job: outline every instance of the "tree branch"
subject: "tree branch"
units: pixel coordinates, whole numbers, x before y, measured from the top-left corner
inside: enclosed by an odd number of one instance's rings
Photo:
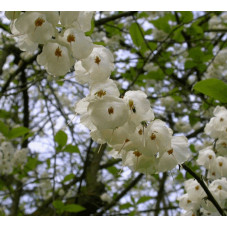
[[[103,210],[98,213],[94,214],[98,216],[105,214],[104,213],[111,208],[116,205],[116,204],[123,196],[127,194],[127,192],[131,190],[142,178],[145,175],[141,173],[125,188],[114,200],[115,201],[113,201],[105,207],[104,206]]]
[[[114,15],[104,18],[103,18],[99,20],[95,21],[95,26],[100,26],[107,23],[108,22],[113,21],[117,19],[119,19],[123,17],[126,17],[131,16],[137,13],[137,11],[128,11],[130,12],[126,12]]]

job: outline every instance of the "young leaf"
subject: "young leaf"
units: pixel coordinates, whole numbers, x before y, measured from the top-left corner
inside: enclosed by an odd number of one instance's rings
[[[137,47],[141,47],[142,43],[144,42],[143,35],[142,36],[141,31],[140,29],[136,23],[134,23],[130,26],[129,31],[133,42]]]
[[[67,141],[67,134],[61,130],[59,130],[56,134],[54,138],[56,142],[57,142],[59,146],[63,146],[62,147],[66,145]]]
[[[78,147],[74,145],[70,144],[69,144],[65,146],[64,150],[65,152],[74,153],[80,153],[80,151]]]
[[[30,131],[29,130],[29,129],[25,127],[16,127],[18,128],[13,128],[9,133],[9,138],[12,139],[22,136]]]
[[[195,84],[194,89],[195,90],[208,96],[220,101],[220,102],[227,103],[227,84],[220,80],[215,78],[210,78],[212,79],[207,79],[199,82]]]
[[[63,209],[64,209],[64,211],[75,213],[85,210],[85,208],[77,204],[67,204],[69,205],[65,205]]]
[[[143,203],[153,198],[150,196],[144,196],[140,197],[140,198],[137,202],[137,204]]]
[[[69,181],[73,179],[75,175],[73,174],[69,174],[65,176],[63,182],[65,182]]]
[[[133,206],[132,205],[132,204],[128,202],[127,203],[120,205],[119,209],[120,207],[120,211],[121,210],[127,209]]]
[[[59,200],[55,200],[54,202],[53,200],[53,205],[56,209],[60,209],[64,207],[64,203],[63,202]]]
[[[8,136],[9,129],[8,126],[4,124],[4,123],[0,121],[0,131],[5,137],[9,137]]]
[[[64,209],[64,203],[63,202],[59,200],[55,200],[54,202],[53,200],[53,205],[56,210],[57,213],[59,214],[63,213]]]
[[[180,12],[181,14],[181,19],[183,23],[188,23],[193,20],[193,13],[190,11],[184,11]]]

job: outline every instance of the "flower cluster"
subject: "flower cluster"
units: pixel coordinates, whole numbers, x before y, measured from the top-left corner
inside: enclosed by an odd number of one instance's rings
[[[43,45],[42,52],[37,58],[37,62],[41,65],[44,66],[48,73],[56,76],[65,75],[74,64],[76,60],[80,60],[88,57],[93,49],[93,44],[91,38],[86,36],[85,33],[91,29],[91,20],[94,12],[59,12],[43,12],[26,12],[22,13],[14,12],[7,12],[5,16],[12,20],[11,27],[11,31],[14,36],[18,38],[18,45],[21,50],[32,52],[38,48],[38,45]]]
[[[27,159],[27,157],[28,149],[23,148],[19,150],[15,150],[12,144],[9,142],[3,141],[5,142],[1,142],[0,149],[0,174],[8,174],[12,173],[14,167],[18,167],[23,165],[26,163]],[[2,139],[4,137],[1,137],[1,141]]]
[[[154,118],[154,114],[146,94],[141,91],[127,91],[124,95],[124,97],[120,97],[120,93],[115,82],[110,79],[110,75],[114,68],[114,58],[111,52],[106,48],[102,46],[93,44],[91,39],[84,34],[91,29],[92,12],[27,12],[21,13],[9,12],[5,15],[12,20],[11,26],[11,30],[14,36],[18,38],[19,47],[25,51],[34,51],[39,45],[43,45],[42,52],[37,58],[37,62],[45,67],[48,73],[58,76],[66,74],[74,63],[75,72],[77,81],[82,84],[89,83],[90,94],[85,98],[78,102],[76,106],[76,112],[81,115],[81,123],[90,129],[90,135],[96,142],[101,144],[106,143],[113,148],[112,152],[113,156],[122,158],[123,164],[135,170],[146,173],[151,173],[170,170],[178,164],[185,162],[190,156],[187,139],[182,136],[174,137],[171,129],[162,121]]]
[[[226,78],[227,74],[227,59],[226,61],[227,53],[227,49],[225,48],[223,49],[217,53],[217,55],[212,63],[213,64],[210,64],[207,70],[207,73],[205,74],[207,78],[211,78],[215,77],[216,78],[220,78],[220,79],[224,77]]]
[[[227,173],[227,110],[223,107],[217,106],[214,110],[214,115],[211,119],[206,125],[204,130],[207,135],[216,140],[213,146],[209,146],[199,151],[199,155],[197,161],[198,164],[205,167],[207,171],[207,179],[211,182],[208,186],[208,188],[222,208],[223,206],[224,208],[227,197],[227,179],[226,181]],[[205,199],[206,195],[202,188],[200,193],[197,188],[201,187],[197,182],[193,180],[185,181],[185,189],[187,193],[179,198],[180,204],[179,202],[180,207],[187,211],[185,214],[188,215],[196,215],[198,210],[205,215],[218,215],[217,211],[211,202]],[[193,190],[189,190],[190,187]]]
[[[204,166],[208,171],[208,179],[217,179],[220,177],[227,177],[227,165],[226,167],[227,161],[227,110],[223,107],[217,106],[214,110],[214,115],[206,126],[204,130],[207,135],[211,137],[215,140],[215,142],[213,146],[209,146],[199,151],[199,156],[197,162],[200,165]]]
[[[210,201],[206,199],[206,194],[199,183],[195,180],[194,179],[190,179],[186,181],[185,182],[184,187],[185,185],[186,194],[185,194],[178,198],[179,202],[179,206],[187,212],[183,214],[185,215],[194,216],[199,214],[217,216],[215,215],[220,215],[215,207]],[[227,198],[227,182],[226,178],[223,178],[215,180],[209,184],[208,188],[209,190],[212,194],[221,207],[225,207],[225,202]]]
[[[133,170],[145,173],[153,173],[171,170],[178,164],[185,162],[190,156],[188,149],[188,142],[185,136],[173,136],[172,130],[162,121],[155,118],[146,94],[142,91],[138,90],[134,91],[127,91],[122,98],[115,82],[110,79],[110,75],[114,68],[114,59],[112,54],[106,47],[95,45],[92,52],[87,58],[76,62],[75,67],[76,80],[80,83],[88,83],[90,92],[88,96],[79,101],[76,105],[75,112],[81,115],[80,122],[90,130],[90,134],[93,140],[100,144],[107,143],[113,150],[109,153],[116,158],[121,158],[124,166],[127,166]]]

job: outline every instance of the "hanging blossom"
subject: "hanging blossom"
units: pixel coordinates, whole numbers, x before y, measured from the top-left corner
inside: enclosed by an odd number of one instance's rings
[[[6,12],[7,17],[12,20],[11,26],[11,31],[14,37],[18,39],[18,45],[20,49],[24,51],[33,52],[38,49],[38,46],[42,46],[42,52],[37,58],[37,62],[46,69],[48,73],[57,76],[64,75],[70,71],[75,62],[87,58],[91,53],[93,49],[93,44],[91,38],[86,36],[85,33],[91,29],[91,20],[94,12],[45,12],[39,11],[41,12]]]
[[[27,157],[28,149],[26,148],[19,149],[19,150],[14,148],[12,144],[10,142],[6,141],[5,137],[0,135],[1,139],[0,150],[0,174],[10,174],[12,173],[14,168],[23,168],[27,161]]]
[[[214,115],[206,125],[204,131],[206,134],[215,140],[213,146],[209,146],[199,151],[198,159],[196,161],[198,165],[202,166],[208,171],[206,176],[209,181],[207,181],[207,186],[213,196],[220,206],[220,207],[224,209],[227,198],[227,139],[226,135],[227,123],[227,110],[223,107],[217,106],[214,111]],[[185,194],[178,198],[179,202],[179,206],[186,211],[183,215],[195,215],[199,214],[206,215],[220,215],[214,205],[210,201],[206,199],[206,195],[207,196],[197,181],[191,179],[185,182],[185,186],[186,194]]]

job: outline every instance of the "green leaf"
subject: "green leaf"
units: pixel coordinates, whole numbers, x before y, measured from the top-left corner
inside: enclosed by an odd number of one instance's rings
[[[180,12],[181,16],[181,21],[184,23],[188,23],[192,21],[193,19],[193,13],[190,11],[182,11]]]
[[[183,100],[181,96],[175,95],[171,95],[173,99],[177,102],[182,102]]]
[[[65,152],[74,153],[80,153],[80,151],[78,147],[74,145],[70,144],[69,144],[65,146],[64,150]]]
[[[30,132],[28,133],[24,136],[23,141],[27,140],[28,138],[33,136],[34,134],[34,132]]]
[[[132,211],[127,215],[130,216],[135,216],[137,214],[135,210],[133,211]]]
[[[93,44],[99,45],[106,46],[106,43],[102,41],[98,42],[93,42]]]
[[[9,130],[8,126],[4,124],[4,123],[0,121],[0,132],[6,137],[8,137]]]
[[[127,209],[133,206],[132,205],[131,203],[126,203],[124,204],[123,204],[119,206],[120,210],[121,210]]]
[[[77,204],[69,204],[67,205],[66,205],[63,207],[64,211],[75,213],[85,210],[85,208],[84,207]]]
[[[181,27],[179,28],[174,32],[173,39],[177,41],[178,42],[183,42],[184,40],[184,38],[182,34],[182,29],[183,31],[184,27]]]
[[[144,42],[143,35],[141,33],[142,28],[137,25],[137,23],[133,23],[133,25],[132,23],[129,29],[129,32],[133,42],[137,47],[141,47],[143,42]]]
[[[59,146],[63,146],[62,147],[66,145],[67,141],[67,137],[68,138],[66,133],[61,130],[59,130],[56,134],[54,138],[56,142],[57,142]]]
[[[201,47],[196,47],[189,49],[188,54],[189,52],[189,58],[191,58],[198,63],[198,62],[202,62],[203,60],[204,54],[202,50],[201,51]]]
[[[207,79],[199,82],[195,84],[194,88],[193,89],[208,96],[220,101],[220,102],[227,103],[227,84],[220,80],[219,79],[211,78],[212,79]]]
[[[187,60],[185,63],[185,69],[190,69],[196,66],[196,63],[195,62],[191,60]]]
[[[161,69],[156,70],[158,71],[151,71],[144,77],[148,77],[146,78],[144,79],[162,80],[166,77],[165,76]]]
[[[28,157],[28,160],[26,164],[26,168],[29,170],[32,170],[36,168],[37,166],[38,165],[42,163],[42,162],[37,160],[37,158]]]
[[[196,150],[194,145],[192,143],[189,147],[191,151],[191,152],[196,153],[197,153],[197,150]]]
[[[58,214],[62,214],[64,210],[64,206],[65,206],[63,202],[59,200],[55,200],[54,202],[53,200],[53,205],[56,210],[56,211]]]
[[[119,171],[115,166],[112,166],[107,168],[108,172],[115,176],[116,175],[120,172]]]
[[[48,169],[50,168],[51,162],[49,157],[46,161]]]
[[[64,211],[69,212],[75,213],[85,210],[85,208],[79,205],[75,204],[69,204],[65,205],[62,201],[58,200],[57,200],[53,202],[53,206],[54,206],[58,214],[59,212],[60,214],[64,212]]]
[[[131,195],[130,197],[133,204],[136,204],[134,197]]]
[[[117,24],[113,21],[111,21],[107,23],[104,26],[104,27],[107,33],[107,36],[108,38],[116,35],[120,35],[121,37],[121,31],[124,26],[124,24],[123,23]]]
[[[2,109],[0,109],[0,118],[10,118],[12,114],[11,113],[11,112],[6,111]]]
[[[9,138],[12,139],[22,136],[30,131],[29,130],[29,129],[25,127],[16,127],[18,128],[13,128],[9,133]]]
[[[153,50],[153,51],[157,49],[157,43],[151,42],[148,43],[148,44],[151,50]]]
[[[69,174],[65,176],[63,182],[66,182],[71,180],[76,176],[73,174]]]
[[[137,204],[143,203],[150,200],[151,199],[153,198],[150,196],[143,196],[141,197],[140,198],[137,202]]]
[[[189,116],[189,121],[191,126],[193,126],[198,122],[200,121],[200,118],[195,116],[195,115],[191,113]]]
[[[64,207],[64,203],[63,202],[59,200],[55,200],[54,202],[53,200],[53,206],[57,209],[63,208]]]
[[[160,17],[156,20],[151,21],[152,23],[157,29],[162,30],[167,33],[169,33],[171,29],[170,25],[169,24],[169,20],[171,20],[171,16],[170,14],[166,14],[164,17]]]

